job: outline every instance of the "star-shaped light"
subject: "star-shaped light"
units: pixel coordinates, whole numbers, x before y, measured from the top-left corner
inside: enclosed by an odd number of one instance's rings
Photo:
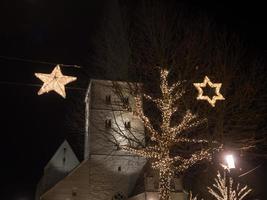
[[[222,83],[212,83],[208,77],[206,75],[202,83],[193,83],[194,87],[195,86],[198,91],[197,101],[198,100],[207,100],[210,105],[214,107],[217,100],[225,100],[225,99],[220,92],[220,89],[222,85]],[[203,96],[203,89],[201,88],[205,88],[207,85],[208,84],[210,88],[215,88],[215,94],[217,94],[213,96],[212,99],[208,96]]]
[[[40,95],[44,93],[47,93],[53,90],[63,97],[64,98],[66,97],[65,86],[67,84],[77,79],[76,77],[68,76],[64,76],[61,71],[59,65],[56,65],[56,66],[51,73],[52,74],[35,73],[36,78],[37,77],[44,82],[42,86],[38,92],[38,95]]]

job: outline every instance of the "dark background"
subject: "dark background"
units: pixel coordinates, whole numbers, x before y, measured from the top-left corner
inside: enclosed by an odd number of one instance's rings
[[[41,84],[39,80],[34,77],[34,72],[50,73],[54,66],[42,64],[12,60],[6,57],[16,57],[55,63],[74,64],[90,67],[90,57],[92,50],[92,39],[97,33],[107,5],[107,0],[72,1],[68,0],[0,0],[0,62],[1,76],[0,80],[1,98],[1,141],[0,139],[1,165],[0,175],[1,181],[0,198],[6,200],[33,200],[35,187],[42,174],[43,168],[65,137],[68,131],[68,121],[66,120],[72,100],[78,95],[83,95],[84,90],[67,90],[67,100],[53,93],[41,96],[37,96],[38,87],[26,84]],[[239,2],[213,1],[183,1],[187,6],[194,7],[201,10],[228,30],[237,33],[255,53],[266,57],[267,34],[266,27],[266,8],[264,3],[245,1]],[[62,73],[78,77],[83,76],[80,70],[64,68]],[[86,86],[78,81],[70,86],[84,87]],[[265,169],[259,169],[262,174]]]

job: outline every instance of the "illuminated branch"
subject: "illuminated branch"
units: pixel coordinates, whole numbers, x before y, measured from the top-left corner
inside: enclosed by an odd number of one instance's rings
[[[210,151],[210,149],[206,150],[202,150],[191,155],[192,156],[188,159],[180,159],[181,163],[182,162],[181,164],[175,167],[175,169],[179,172],[185,171],[187,169],[191,166],[198,162],[199,161],[206,159],[210,161],[212,159],[212,155]],[[176,159],[176,160],[180,160],[179,159],[180,158]]]
[[[160,82],[161,82],[160,86],[161,92],[163,96],[164,98],[164,96],[169,94],[169,91],[167,77],[169,72],[167,72],[169,71],[165,69],[161,69],[160,74]]]
[[[189,200],[198,200],[197,196],[193,197],[193,195],[191,191],[190,190],[189,196]],[[201,200],[203,200],[202,198]]]
[[[157,105],[158,109],[160,109],[160,111],[163,107],[162,101],[159,99],[155,99],[150,96],[146,94],[142,95],[148,100],[152,101],[153,102]]]
[[[203,139],[185,138],[187,137],[178,136],[180,137],[176,139],[174,139],[174,143],[209,143],[218,144],[218,142],[216,141],[210,141]]]
[[[194,126],[196,126],[200,123],[197,121],[196,120],[195,124],[190,122],[195,119],[196,119],[196,115],[193,115],[188,109],[184,117],[183,118],[182,122],[178,125],[174,127],[171,128],[171,134],[173,138],[178,134],[187,129]]]
[[[183,95],[185,92],[186,91],[182,89],[181,91],[176,93],[173,95],[172,96],[173,99],[172,100],[173,103],[177,102]]]
[[[179,81],[173,84],[172,85],[169,90],[170,92],[171,93],[177,89],[178,89],[179,86],[181,86],[181,81]]]
[[[141,104],[142,106],[141,98],[142,97],[139,96],[135,97],[136,110],[135,113],[142,121],[145,127],[148,131],[151,137],[151,140],[156,140],[156,139],[160,140],[161,139],[159,134],[158,133],[153,127],[149,119],[149,118],[144,115],[143,110]]]
[[[159,161],[156,161],[152,163],[152,168],[161,170],[162,171],[169,171],[172,164],[173,164],[174,160],[174,159],[167,156],[166,157],[162,157]]]
[[[136,149],[131,147],[125,146],[120,146],[121,148],[122,149],[131,153],[133,153],[140,156],[147,158],[158,158],[159,160],[160,156],[159,153],[155,152],[155,151],[148,148],[140,149]]]
[[[253,189],[249,189],[247,185],[241,188],[239,183],[237,183],[236,188],[234,187],[235,185],[233,180],[230,176],[227,182],[226,175],[225,171],[223,175],[223,177],[219,171],[217,173],[217,177],[214,179],[215,183],[211,186],[213,187],[206,187],[208,188],[208,192],[218,200],[241,200],[245,198],[252,190]]]

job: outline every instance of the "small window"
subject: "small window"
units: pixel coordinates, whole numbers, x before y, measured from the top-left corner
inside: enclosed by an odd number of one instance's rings
[[[77,188],[75,186],[72,190],[72,195],[73,197],[77,196]]]
[[[111,95],[106,95],[105,100],[106,104],[109,104],[107,105],[111,104]]]
[[[126,199],[125,195],[121,192],[119,192],[115,194],[112,198],[112,200],[126,200]]]
[[[111,119],[106,119],[105,122],[105,128],[108,128],[106,129],[111,128]]]
[[[119,166],[118,169],[119,173],[121,170],[121,166]]]
[[[115,144],[115,148],[117,151],[121,150],[120,145],[119,144]]]
[[[66,162],[66,156],[65,158],[66,154],[66,152],[67,150],[65,146],[63,149],[63,156],[62,161],[64,166]]]
[[[129,98],[127,97],[123,97],[122,100],[123,104],[125,105],[129,105]]]
[[[72,196],[77,196],[77,192],[76,191],[72,191]]]
[[[126,129],[130,129],[131,128],[131,124],[130,121],[126,121],[125,123],[124,121],[124,125]]]

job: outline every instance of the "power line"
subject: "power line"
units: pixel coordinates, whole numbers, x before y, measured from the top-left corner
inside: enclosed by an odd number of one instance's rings
[[[0,81],[0,84],[12,85],[23,86],[37,87],[41,87],[43,85],[41,84],[36,84],[26,83],[16,82],[4,81]],[[85,88],[75,87],[71,87],[65,86],[66,89],[77,90],[81,90],[86,91],[86,90]]]
[[[256,167],[238,176],[241,177],[242,177],[252,172],[261,166],[261,164]]]
[[[5,60],[17,61],[24,62],[39,64],[52,65],[58,65],[58,64],[58,63],[47,62],[45,61],[35,60],[22,58],[14,57],[4,56],[0,56],[0,59]],[[76,65],[59,64],[62,68],[63,67],[67,67],[82,68],[82,66]]]
[[[32,63],[37,64],[54,65],[60,65],[60,67],[67,67],[78,68],[82,70],[80,72],[84,73],[87,77],[89,75],[83,69],[84,67],[79,65],[61,64],[51,62],[36,60],[21,58],[17,57],[3,56],[0,55],[0,59],[5,60],[16,61]],[[43,85],[39,84],[25,83],[9,81],[0,81],[0,84],[12,85],[23,86],[37,87],[41,87]],[[85,91],[86,90],[85,88],[75,87],[67,87],[66,85],[66,89],[77,90],[81,90]]]
[[[17,85],[22,86],[20,85],[27,86],[40,87],[41,85],[40,84],[36,84],[24,83],[16,82],[4,81],[0,81],[0,84],[13,85]]]

